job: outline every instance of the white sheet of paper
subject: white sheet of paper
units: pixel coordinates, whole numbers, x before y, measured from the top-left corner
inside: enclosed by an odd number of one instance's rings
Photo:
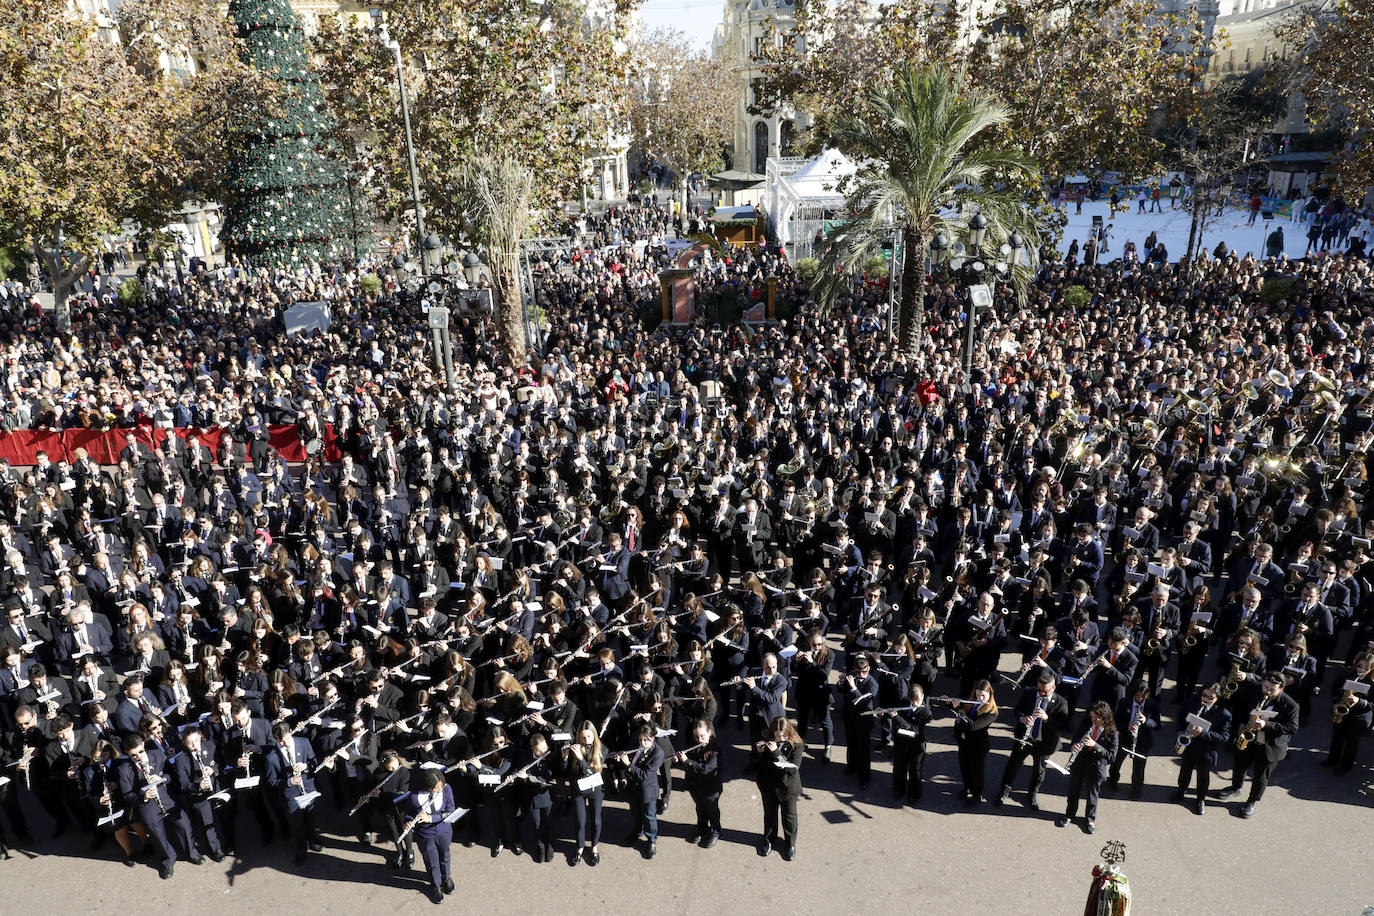
[[[99,819],[96,826],[103,826],[113,822],[125,814],[125,810],[119,810]],[[5,782],[9,781],[7,778]]]
[[[443,819],[443,823],[453,824],[468,812],[468,809],[462,808],[458,808]]]
[[[588,776],[577,780],[576,784],[579,791],[589,791],[604,785],[604,780],[601,773],[595,772]]]
[[[235,779],[234,789],[251,788],[256,787],[260,782],[260,776],[248,776]]]
[[[297,810],[300,810],[309,807],[322,793],[315,791],[296,796],[292,800],[293,804]]]
[[[496,774],[479,774],[478,779],[478,785],[499,785],[502,779]]]

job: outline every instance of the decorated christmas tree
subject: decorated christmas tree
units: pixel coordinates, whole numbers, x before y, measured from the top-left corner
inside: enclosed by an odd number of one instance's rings
[[[241,113],[229,138],[234,153],[226,179],[225,214],[221,237],[227,253],[259,266],[289,266],[310,259],[323,259],[342,251],[348,207],[343,169],[330,155],[329,131],[332,125],[310,63],[301,22],[287,0],[230,0],[229,13],[243,42],[246,60],[278,85],[274,103],[266,113]]]

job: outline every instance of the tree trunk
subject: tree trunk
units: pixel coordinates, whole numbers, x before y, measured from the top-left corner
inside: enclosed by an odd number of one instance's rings
[[[924,240],[917,232],[907,229],[901,235],[902,264],[901,297],[899,303],[899,346],[902,353],[914,358],[920,357],[925,318],[924,311],[924,290],[925,280],[924,269],[925,245]]]
[[[1188,247],[1185,254],[1188,259],[1190,273],[1196,273],[1197,267],[1195,253],[1200,242],[1200,209],[1205,199],[1201,193],[1198,184],[1195,178],[1194,189],[1191,211],[1191,221]]]
[[[495,271],[496,295],[494,305],[497,330],[506,356],[511,366],[521,368],[527,364],[528,357],[518,255],[511,253],[500,259]]]
[[[66,269],[62,269],[58,249],[43,247],[34,241],[33,250],[36,259],[48,274],[53,287],[54,307],[53,316],[57,329],[65,331],[70,328],[70,312],[69,299],[76,282],[89,269],[93,257],[88,253],[82,255]]]

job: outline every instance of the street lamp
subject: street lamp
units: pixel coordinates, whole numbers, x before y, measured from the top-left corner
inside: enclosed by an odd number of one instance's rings
[[[991,289],[982,281],[989,265],[983,260],[982,248],[987,236],[988,220],[981,212],[976,212],[966,223],[967,248],[954,244],[943,230],[937,231],[930,244],[932,267],[944,266],[958,276],[962,284],[968,288],[969,301],[967,308],[966,337],[963,358],[963,367],[966,375],[971,374],[972,367],[977,311],[979,307],[989,308],[992,303]],[[995,263],[995,270],[998,275],[1006,274],[1016,262],[1025,246],[1020,232],[1012,232],[1000,254],[1010,255],[1010,263],[1000,259]]]
[[[477,254],[472,251],[467,251],[462,258],[462,267],[467,280],[470,286],[475,286],[480,277],[481,261]]]
[[[441,269],[436,271],[436,263],[440,261],[443,242],[436,234],[431,233],[423,237],[423,248],[421,262],[421,270],[422,276],[428,276],[433,273],[442,273]]]
[[[410,184],[417,228],[416,241],[417,245],[423,245],[427,239],[420,197],[418,173],[415,156],[407,93],[405,82],[400,44],[390,36],[387,26],[383,23],[378,27],[377,36],[382,45],[393,52],[394,56],[404,127],[404,133]],[[423,270],[424,257],[422,252],[421,258]]]

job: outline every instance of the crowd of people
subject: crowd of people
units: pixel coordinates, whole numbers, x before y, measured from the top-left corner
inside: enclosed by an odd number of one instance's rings
[[[656,327],[657,268],[674,219],[648,201],[594,217],[536,272],[547,340],[529,367],[502,364],[482,314],[454,313],[455,390],[432,367],[425,316],[398,276],[371,291],[360,270],[201,270],[181,284],[148,271],[141,306],[79,302],[70,333],[17,309],[0,324],[4,427],[127,430],[117,467],[79,452],[0,469],[0,807],[18,844],[38,829],[77,830],[161,871],[287,837],[299,861],[318,848],[319,829],[350,833],[406,873],[418,846],[434,900],[453,892],[449,843],[597,865],[606,798],[624,798],[645,857],[655,855],[659,816],[687,819],[704,849],[721,837],[720,795],[741,777],[757,782],[765,811],[760,851],[794,858],[804,770],[841,760],[860,792],[871,791],[874,755],[890,755],[891,792],[922,804],[928,731],[951,727],[963,802],[1008,801],[1028,760],[1027,805],[1038,808],[1047,768],[1068,773],[1061,825],[1094,831],[1099,799],[1129,767],[1130,795],[1141,795],[1152,758],[1180,756],[1179,801],[1192,789],[1194,811],[1251,783],[1237,815],[1250,817],[1291,743],[1327,748],[1332,780],[1349,779],[1370,724],[1373,520],[1362,518],[1370,438],[1371,264],[1323,254],[1300,262],[1229,258],[1200,265],[1044,262],[1024,301],[1004,290],[978,324],[973,371],[961,368],[963,290],[933,276],[920,352],[895,349],[878,285],[821,309],[776,249],[705,254],[699,283],[752,296],[769,276],[795,309],[770,326]],[[294,423],[304,444],[336,436],[341,458],[289,466],[269,447],[267,425]],[[327,300],[334,322],[327,333],[285,337],[282,306]],[[1008,725],[1006,762],[987,760]],[[212,451],[193,430],[224,430]]]

